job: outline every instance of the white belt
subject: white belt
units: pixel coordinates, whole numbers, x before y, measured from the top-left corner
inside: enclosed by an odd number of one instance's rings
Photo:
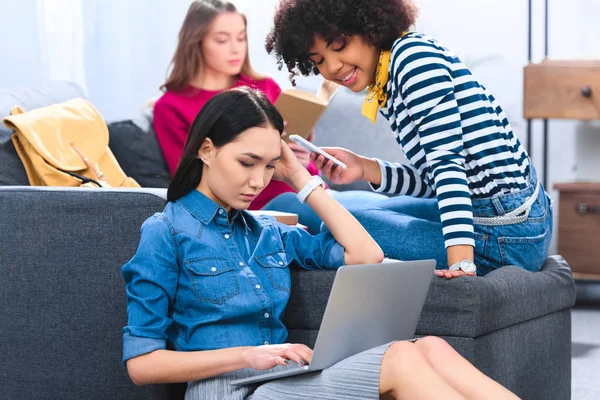
[[[495,226],[499,226],[522,223],[526,221],[530,212],[532,206],[538,197],[540,185],[538,180],[533,194],[520,206],[514,210],[501,216],[489,217],[473,217],[473,223],[478,225]]]

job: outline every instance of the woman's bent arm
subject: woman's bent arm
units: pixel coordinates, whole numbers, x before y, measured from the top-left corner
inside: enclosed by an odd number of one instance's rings
[[[359,264],[378,263],[382,261],[384,257],[382,250],[360,223],[342,206],[321,187],[318,187],[307,197],[306,202],[315,212],[327,226],[338,243],[345,248],[344,260],[347,265]],[[289,184],[297,191],[301,190],[311,177],[309,173],[304,169],[289,179]]]
[[[193,381],[211,377],[243,368],[250,367],[243,354],[248,347],[234,347],[225,349],[205,351],[183,352],[167,350],[158,350],[130,359],[126,361],[129,376],[136,385],[142,385],[160,383],[172,383]]]

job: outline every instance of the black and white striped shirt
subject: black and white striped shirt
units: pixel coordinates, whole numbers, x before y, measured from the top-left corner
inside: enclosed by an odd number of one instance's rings
[[[377,160],[381,169],[382,181],[375,191],[421,197],[437,197],[446,247],[457,245],[474,245],[473,228],[472,198],[488,198],[497,194],[515,192],[526,188],[529,171],[529,158],[513,131],[502,109],[486,88],[477,81],[466,66],[452,53],[432,38],[416,33],[410,33],[395,42],[392,48],[387,89],[387,104],[380,111],[390,123],[397,140],[411,164],[401,164]]]

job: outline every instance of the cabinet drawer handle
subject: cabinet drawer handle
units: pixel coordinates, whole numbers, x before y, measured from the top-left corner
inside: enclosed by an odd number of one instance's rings
[[[590,98],[592,95],[592,89],[590,86],[586,85],[581,88],[581,95],[585,98]]]
[[[577,203],[575,207],[576,212],[580,215],[591,214],[600,214],[600,206],[590,206],[586,203]]]

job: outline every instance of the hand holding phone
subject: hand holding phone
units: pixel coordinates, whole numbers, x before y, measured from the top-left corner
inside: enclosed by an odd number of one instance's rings
[[[312,152],[319,154],[332,161],[334,164],[343,169],[347,168],[346,164],[337,159],[324,151],[310,142],[301,137],[297,135],[289,135],[289,139],[301,146]]]

